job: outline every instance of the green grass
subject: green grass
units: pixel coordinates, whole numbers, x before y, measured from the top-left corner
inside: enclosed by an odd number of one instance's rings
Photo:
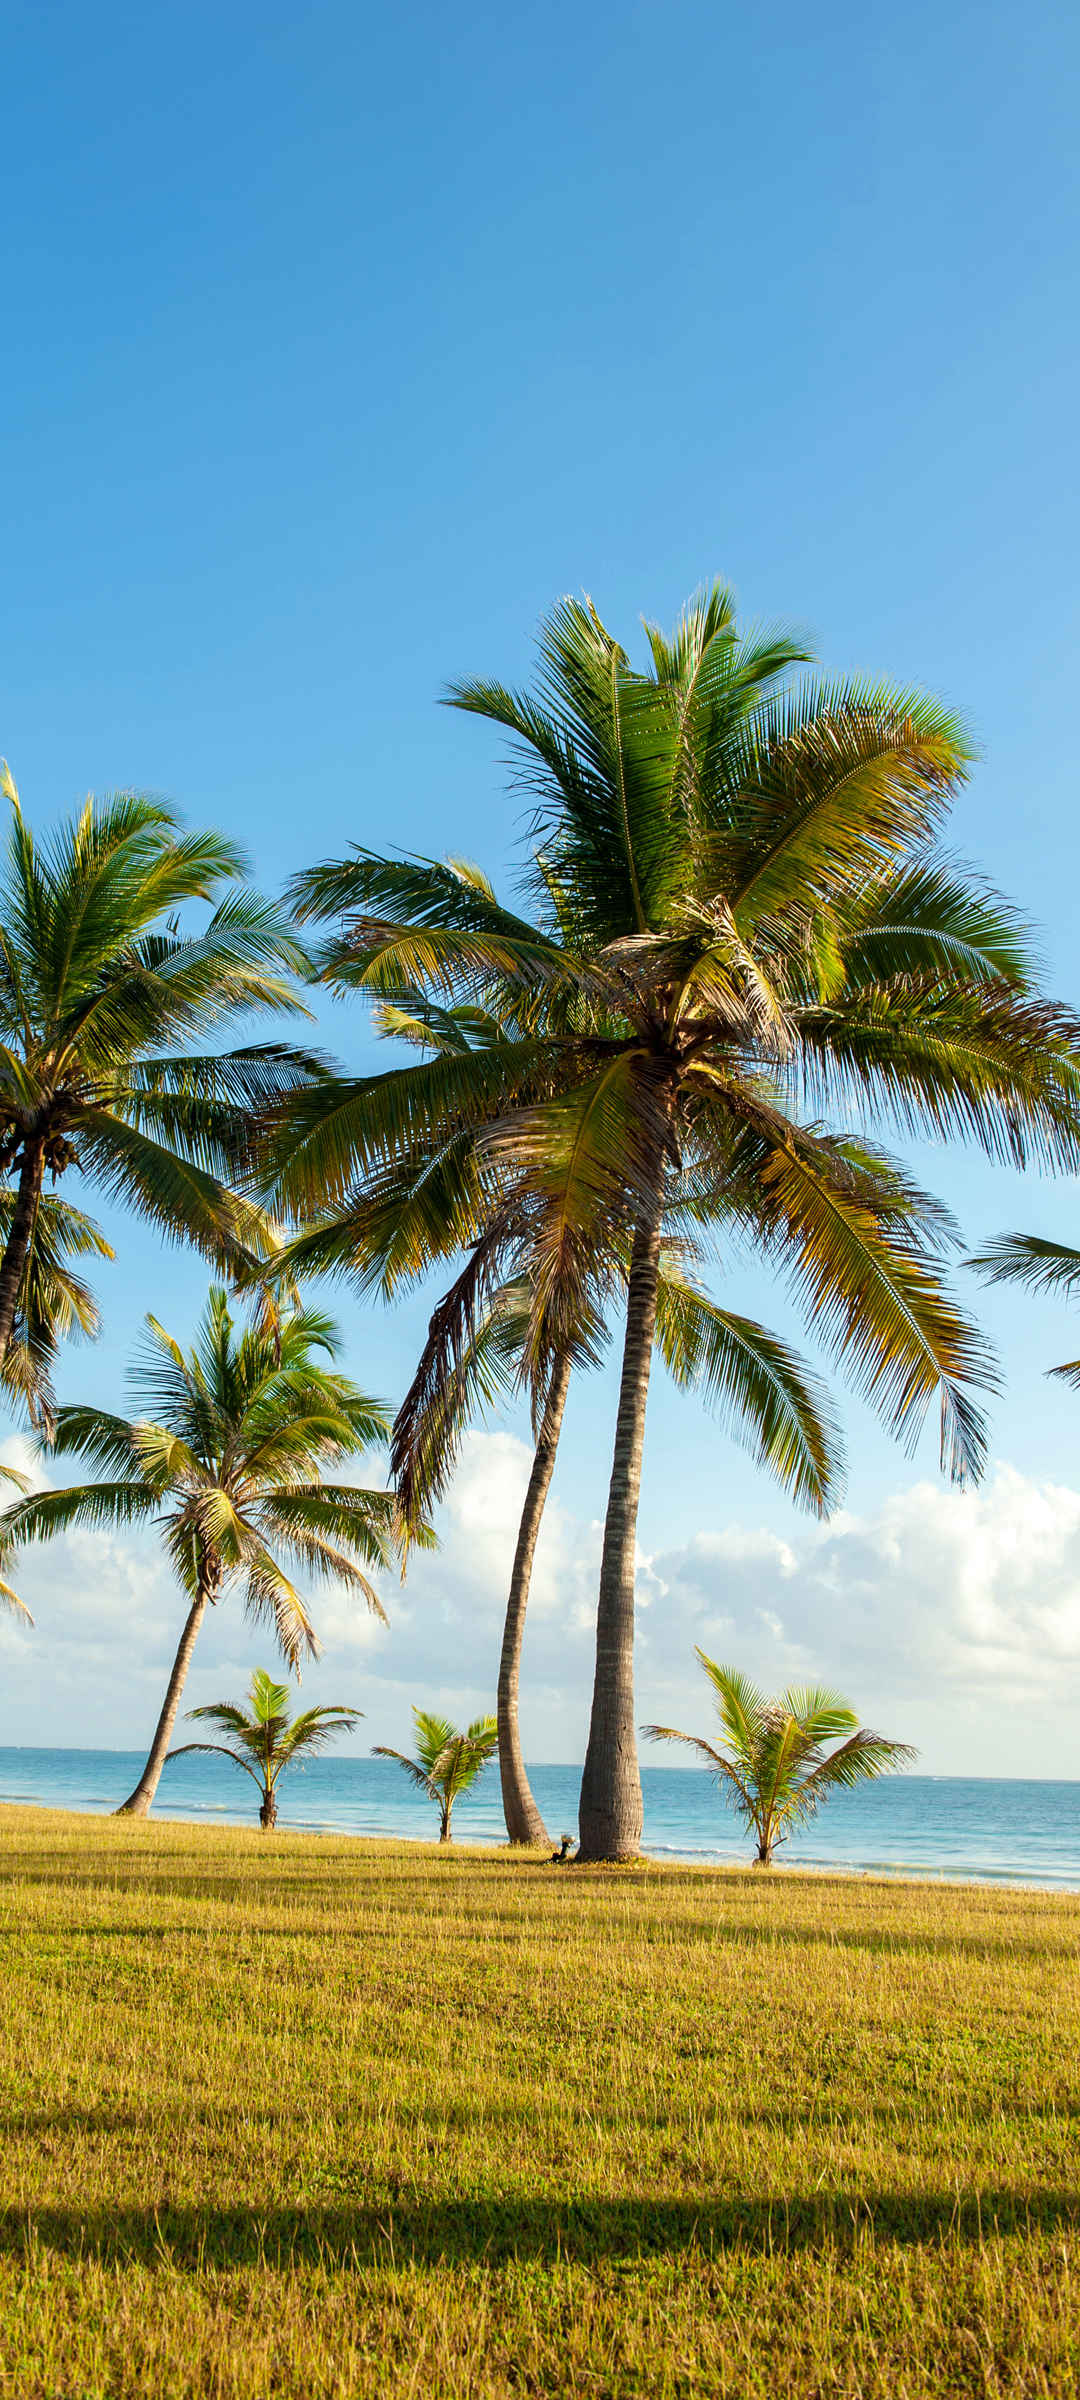
[[[0,2394],[126,2400],[128,2395],[417,2395],[419,2400],[492,2400],[496,2396],[853,2395],[1068,2395],[1080,2391],[1078,2092],[1080,2088],[1080,1901],[1027,1893],[672,1869],[564,1872],[498,1855],[0,1811],[0,1902],[4,1943],[0,2252]]]

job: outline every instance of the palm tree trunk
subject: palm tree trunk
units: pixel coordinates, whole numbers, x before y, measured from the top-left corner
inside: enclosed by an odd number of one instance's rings
[[[277,1809],[276,1798],[272,1792],[266,1792],[260,1810],[259,1820],[261,1828],[265,1831],[273,1830],[277,1821]]]
[[[637,1222],[628,1287],[627,1317],[612,1474],[605,1527],[598,1602],[595,1675],[590,1730],[579,1805],[579,1861],[622,1860],[637,1855],[644,1821],[636,1740],[633,1675],[636,1534],[645,1418],[654,1334],[661,1233],[661,1178],[659,1172],[653,1208]]]
[[[0,1270],[0,1365],[4,1361],[14,1328],[20,1291],[43,1181],[44,1153],[40,1142],[27,1146],[21,1166],[16,1203]]]
[[[569,1358],[563,1354],[555,1365],[535,1451],[516,1543],[503,1635],[497,1694],[498,1750],[505,1821],[510,1843],[529,1846],[549,1845],[549,1838],[528,1781],[521,1747],[518,1714],[520,1660],[532,1569],[543,1512],[552,1477],[571,1372]]]
[[[452,1800],[442,1802],[440,1821],[440,1844],[452,1844],[451,1817],[453,1804]]]
[[[175,1657],[166,1695],[145,1767],[134,1790],[114,1813],[144,1817],[149,1813],[170,1744],[195,1642],[212,1593],[211,1580],[201,1576],[196,1597],[186,1620]]]

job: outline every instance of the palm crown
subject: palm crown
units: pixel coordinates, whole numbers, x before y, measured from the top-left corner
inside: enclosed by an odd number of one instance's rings
[[[254,1672],[249,1692],[249,1713],[232,1703],[209,1704],[187,1712],[188,1721],[206,1722],[232,1738],[224,1742],[195,1741],[180,1746],[168,1753],[171,1759],[195,1752],[223,1755],[252,1777],[261,1793],[260,1822],[264,1830],[272,1830],[277,1818],[276,1789],[283,1773],[298,1761],[317,1754],[339,1735],[352,1729],[361,1712],[346,1706],[316,1706],[289,1718],[289,1686],[275,1682],[264,1669]]]
[[[93,802],[39,845],[24,819],[9,771],[2,767],[0,785],[12,805],[0,875],[0,1174],[16,1182],[16,1201],[0,1267],[0,1357],[12,1333],[22,1269],[44,1176],[75,1167],[112,1197],[123,1200],[172,1238],[189,1239],[215,1262],[231,1261],[244,1243],[258,1242],[258,1218],[225,1187],[245,1157],[253,1112],[322,1069],[320,1060],[278,1045],[249,1045],[217,1057],[192,1048],[233,1014],[298,1007],[290,979],[306,969],[306,951],[282,912],[239,884],[243,861],[235,846],[216,833],[184,833],[171,809],[133,793]],[[183,930],[179,912],[230,887],[200,930]]]
[[[195,1347],[188,1353],[152,1316],[132,1385],[144,1412],[132,1420],[90,1407],[68,1406],[57,1410],[52,1450],[88,1460],[101,1479],[76,1487],[39,1492],[11,1506],[0,1522],[5,1552],[80,1524],[98,1527],[154,1523],[191,1609],[140,1796],[156,1787],[201,1615],[231,1587],[240,1589],[248,1616],[271,1627],[291,1669],[320,1647],[307,1603],[293,1576],[344,1586],[380,1617],[384,1612],[367,1570],[387,1567],[398,1541],[393,1494],[337,1481],[335,1471],[359,1451],[385,1442],[390,1416],[332,1364],[338,1336],[330,1319],[305,1308],[237,1327],[224,1290],[212,1287]]]
[[[725,1749],[667,1726],[651,1725],[645,1729],[651,1739],[678,1741],[694,1749],[714,1774],[722,1792],[752,1830],[758,1842],[756,1864],[770,1865],[775,1849],[798,1824],[809,1819],[832,1792],[871,1780],[914,1759],[914,1749],[859,1726],[856,1715],[840,1696],[823,1688],[788,1689],[780,1699],[769,1699],[742,1674],[716,1663],[698,1648],[697,1657],[713,1689],[715,1706],[727,1741]],[[837,1749],[826,1751],[829,1741],[838,1741]]]

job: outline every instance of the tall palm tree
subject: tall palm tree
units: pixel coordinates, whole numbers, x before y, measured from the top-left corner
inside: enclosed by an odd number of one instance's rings
[[[473,1255],[434,1312],[418,1369],[394,1424],[389,1462],[405,1526],[424,1521],[447,1488],[464,1432],[480,1413],[530,1387],[535,1443],[511,1570],[498,1673],[498,1755],[506,1827],[513,1844],[548,1847],[549,1838],[527,1778],[519,1726],[520,1664],[532,1570],[574,1365],[595,1363],[608,1343],[603,1302],[625,1294],[626,1258],[597,1257],[587,1307],[541,1383],[530,1377],[529,1333],[534,1293],[529,1271],[527,1210],[515,1225],[506,1205],[505,1176],[500,1172],[499,1203],[506,1234],[499,1284],[494,1247],[482,1238],[479,1280]],[[822,1514],[840,1481],[840,1445],[822,1393],[789,1348],[751,1320],[718,1308],[696,1288],[685,1271],[692,1246],[669,1241],[660,1285],[658,1334],[665,1364],[683,1388],[699,1387],[800,1503]],[[347,1271],[360,1291],[380,1289],[386,1298],[454,1253],[484,1166],[471,1142],[442,1157],[436,1208],[432,1208],[433,1159],[411,1160],[400,1176],[369,1181],[354,1208],[300,1236],[285,1256],[293,1271]],[[379,1032],[438,1055],[492,1047],[506,1037],[497,1021],[476,1008],[439,1009],[414,992],[407,1006],[386,1004],[375,1016]]]
[[[286,1769],[323,1750],[340,1733],[350,1731],[362,1712],[348,1706],[316,1706],[289,1719],[289,1686],[276,1683],[264,1669],[254,1672],[248,1696],[250,1713],[231,1703],[211,1704],[186,1712],[188,1719],[208,1722],[233,1739],[226,1742],[192,1741],[168,1752],[169,1760],[196,1752],[225,1756],[253,1778],[260,1793],[259,1823],[264,1831],[274,1830],[277,1820],[277,1786]]]
[[[508,1040],[298,1097],[267,1174],[279,1201],[348,1211],[365,1179],[421,1150],[437,1164],[426,1191],[434,1207],[444,1158],[466,1142],[532,1207],[537,1271],[531,1343],[538,1369],[559,1352],[590,1260],[601,1245],[630,1244],[625,1342],[599,1586],[595,1687],[579,1817],[583,1857],[632,1856],[642,1825],[633,1704],[634,1555],[662,1227],[675,1203],[692,1219],[724,1185],[754,1186],[754,1238],[800,1286],[814,1329],[902,1438],[915,1439],[931,1399],[940,1402],[943,1467],[958,1479],[981,1472],[986,1430],[971,1389],[991,1374],[982,1340],[940,1287],[940,1227],[914,1204],[908,1214],[876,1201],[873,1163],[821,1131],[820,1116],[860,1111],[905,1131],[976,1142],[991,1156],[1073,1170],[1080,1162],[1080,1024],[1039,994],[1026,933],[1008,904],[937,851],[936,836],[971,754],[961,725],[933,699],[880,684],[790,680],[799,652],[782,637],[740,641],[729,596],[717,588],[689,606],[672,640],[649,627],[650,665],[637,670],[588,604],[562,602],[542,630],[536,695],[478,681],[454,687],[452,702],[509,730],[534,800],[533,920],[503,906],[478,870],[360,855],[299,877],[293,893],[304,915],[350,917],[327,972],[384,1002],[418,986],[436,1003],[489,1009]],[[495,1205],[485,1236],[496,1251],[504,1231]]]
[[[143,1413],[131,1420],[88,1406],[59,1408],[51,1448],[56,1455],[84,1457],[99,1473],[94,1483],[40,1492],[15,1503],[0,1518],[0,1556],[75,1527],[156,1525],[188,1609],[146,1766],[120,1813],[147,1815],[168,1750],[194,1646],[207,1609],[239,1586],[250,1618],[271,1626],[291,1671],[320,1648],[306,1603],[288,1570],[350,1590],[380,1617],[385,1613],[364,1568],[386,1568],[399,1542],[392,1494],[337,1482],[334,1471],[357,1452],[386,1441],[390,1412],[363,1394],[334,1364],[339,1337],[329,1319],[307,1308],[238,1326],[223,1289],[212,1286],[194,1346],[187,1353],[153,1316],[130,1382]]]
[[[1080,1294],[1080,1250],[1044,1237],[1015,1232],[998,1237],[982,1252],[972,1257],[968,1263],[990,1283],[1011,1282],[1037,1293],[1059,1293],[1070,1299]],[[1048,1370],[1050,1374],[1067,1382],[1075,1389],[1080,1389],[1080,1358]]]
[[[252,1114],[323,1069],[319,1060],[279,1045],[246,1045],[220,1057],[191,1050],[231,1016],[299,1007],[290,979],[306,969],[306,953],[287,917],[239,883],[243,855],[220,834],[183,832],[172,810],[134,793],[93,801],[38,844],[24,818],[9,769],[0,761],[0,788],[11,804],[0,866],[0,1174],[16,1191],[0,1257],[0,1362],[13,1336],[23,1272],[45,1179],[73,1169],[156,1225],[168,1238],[190,1240],[216,1263],[231,1263],[239,1247],[258,1243],[258,1215],[225,1187],[246,1156]],[[207,922],[187,928],[181,912],[220,895]]]
[[[487,1716],[474,1720],[464,1732],[454,1727],[448,1719],[413,1708],[417,1756],[413,1757],[384,1746],[374,1746],[373,1755],[395,1760],[434,1803],[439,1811],[441,1845],[452,1842],[452,1815],[456,1801],[474,1785],[497,1746],[498,1735],[495,1717]]]
[[[799,1825],[810,1819],[833,1792],[875,1779],[914,1760],[915,1750],[860,1726],[854,1712],[842,1697],[823,1688],[789,1689],[778,1699],[769,1699],[746,1678],[696,1649],[695,1654],[711,1684],[727,1747],[719,1748],[701,1737],[656,1724],[644,1728],[650,1739],[677,1741],[694,1749],[705,1761],[723,1793],[753,1833],[757,1846],[755,1865],[771,1866],[776,1847]],[[832,1740],[840,1745],[830,1752],[823,1746]]]

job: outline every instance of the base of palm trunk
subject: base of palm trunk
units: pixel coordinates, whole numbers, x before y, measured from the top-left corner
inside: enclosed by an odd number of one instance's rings
[[[506,1824],[508,1842],[512,1846],[527,1849],[543,1848],[549,1850],[552,1844],[538,1809],[534,1805],[531,1809],[506,1805],[504,1795],[504,1820]]]
[[[149,1813],[151,1799],[149,1795],[137,1790],[112,1812],[115,1816],[130,1815],[144,1819]]]
[[[644,1856],[639,1847],[618,1848],[601,1846],[588,1847],[582,1842],[574,1859],[567,1862],[576,1865],[602,1864],[607,1865],[629,1865],[639,1863]]]

